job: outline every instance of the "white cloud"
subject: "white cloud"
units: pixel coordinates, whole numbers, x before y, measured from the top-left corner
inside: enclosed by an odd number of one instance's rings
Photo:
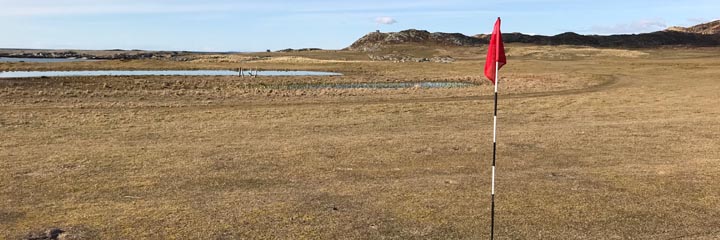
[[[380,24],[391,25],[398,22],[394,19],[395,18],[384,16],[386,17],[378,17],[375,19],[376,23]]]
[[[611,26],[593,26],[591,29],[592,32],[604,34],[620,34],[637,33],[641,33],[657,31],[667,28],[667,25],[664,20],[660,19],[644,19],[646,20],[633,21],[635,22],[618,24]]]

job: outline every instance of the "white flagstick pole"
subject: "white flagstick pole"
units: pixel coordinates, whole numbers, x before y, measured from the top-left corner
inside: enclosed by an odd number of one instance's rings
[[[498,74],[499,68],[499,63],[496,59],[494,95],[495,93],[494,102],[494,107],[493,130],[493,155],[492,168],[491,203],[491,240],[494,239],[494,230],[495,200],[495,178],[496,158],[497,136],[497,114],[498,94],[499,72]]]

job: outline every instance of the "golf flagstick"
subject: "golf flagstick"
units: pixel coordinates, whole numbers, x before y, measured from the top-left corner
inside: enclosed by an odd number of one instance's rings
[[[498,99],[498,93],[499,71],[502,66],[506,64],[506,57],[504,51],[504,47],[500,30],[501,21],[498,17],[493,31],[488,49],[488,51],[485,68],[485,76],[494,83],[494,104],[493,127],[493,147],[492,166],[491,189],[491,223],[490,240],[494,239],[495,217],[495,186],[496,164],[497,140],[497,121]]]
[[[496,68],[494,90],[494,106],[493,129],[493,156],[492,165],[491,201],[491,239],[495,238],[494,237],[494,220],[495,206],[495,178],[496,160],[497,138],[497,113],[498,91],[498,75],[499,65],[496,61]]]

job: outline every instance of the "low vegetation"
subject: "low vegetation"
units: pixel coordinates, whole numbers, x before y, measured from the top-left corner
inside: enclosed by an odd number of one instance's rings
[[[226,55],[191,55],[192,61],[148,60],[52,63],[0,63],[0,71],[31,70],[155,69],[232,69],[241,68],[318,70],[344,73],[337,77],[89,77],[0,79],[0,238],[131,239],[181,238],[220,239],[310,239],[365,238],[478,239],[488,237],[492,111],[492,86],[482,76],[484,57],[482,48],[431,48],[421,49],[402,48],[396,50],[412,56],[414,50],[432,56],[453,56],[454,63],[398,63],[370,60],[365,52],[315,51]],[[633,51],[566,47],[538,47],[512,44],[508,45],[509,63],[502,72],[499,118],[497,204],[497,237],[505,239],[713,239],[720,236],[720,139],[720,82],[720,60],[715,49],[661,49]],[[310,83],[421,82],[444,81],[475,83],[473,87],[438,89],[282,89],[273,86]]]

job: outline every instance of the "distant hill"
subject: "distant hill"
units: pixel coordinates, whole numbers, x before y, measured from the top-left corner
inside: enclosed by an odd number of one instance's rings
[[[714,21],[690,27],[684,28],[686,27],[672,27],[667,29],[667,31],[672,31],[690,33],[700,34],[707,35],[720,34],[720,20],[715,20],[717,21]]]
[[[371,51],[378,50],[384,46],[400,44],[415,44],[449,46],[479,46],[487,43],[487,40],[477,38],[468,36],[458,33],[443,33],[437,32],[433,33],[423,30],[410,29],[405,31],[388,33],[376,32],[370,33],[361,38],[347,48],[348,50],[365,51]]]
[[[687,28],[675,27],[662,31],[640,34],[604,35],[581,35],[576,33],[568,32],[553,36],[531,35],[519,33],[503,33],[503,40],[507,43],[522,43],[540,45],[570,45],[619,48],[650,48],[666,46],[691,46],[695,47],[710,46],[720,46],[720,20]],[[422,30],[409,29],[401,32],[389,33],[374,32],[366,35],[345,49],[359,51],[376,51],[392,45],[406,45],[411,44],[449,46],[462,46],[467,47],[478,46],[489,43],[490,35],[481,34],[470,37],[459,33],[432,33]]]

